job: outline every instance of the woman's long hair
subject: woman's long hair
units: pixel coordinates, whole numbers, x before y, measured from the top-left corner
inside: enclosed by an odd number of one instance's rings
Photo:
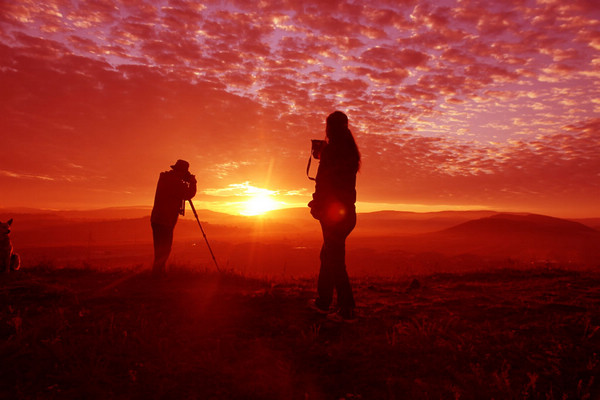
[[[336,156],[352,163],[357,172],[360,168],[360,162],[361,156],[353,136],[348,127],[348,118],[343,112],[335,111],[328,116],[326,120],[326,133],[328,140],[328,142]]]

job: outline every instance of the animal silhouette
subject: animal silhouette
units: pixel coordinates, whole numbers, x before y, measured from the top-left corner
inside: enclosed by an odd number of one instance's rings
[[[13,219],[12,218],[5,222],[0,222],[0,272],[6,272],[15,271],[20,268],[20,259],[19,255],[13,252],[13,247],[9,236],[10,232],[10,226],[12,225]]]

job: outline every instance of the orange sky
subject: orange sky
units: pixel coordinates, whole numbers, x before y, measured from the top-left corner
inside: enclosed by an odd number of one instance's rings
[[[188,160],[199,181],[198,206],[222,211],[239,209],[231,206],[259,187],[287,205],[306,205],[314,187],[304,174],[311,138],[323,138],[325,115],[337,109],[347,113],[364,159],[357,186],[360,211],[388,208],[423,211],[456,208],[483,208],[544,213],[557,216],[600,216],[600,9],[593,0],[419,1],[211,1],[199,3],[187,0],[157,1],[128,0],[46,1],[17,0],[0,2],[0,131],[3,151],[0,160],[0,207],[89,208],[151,204],[158,174],[180,158]]]

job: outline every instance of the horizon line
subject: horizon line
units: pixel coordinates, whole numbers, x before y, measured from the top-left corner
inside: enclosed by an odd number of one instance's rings
[[[406,209],[394,208],[371,209],[366,211],[359,211],[357,206],[357,214],[371,214],[385,212],[407,213],[414,214],[436,214],[453,212],[458,213],[463,213],[486,212],[500,214],[525,214],[542,215],[566,219],[599,219],[600,215],[594,216],[558,216],[552,213],[546,213],[537,211],[506,209],[497,209],[474,206],[473,208],[467,208],[463,206],[459,206],[446,208],[438,208],[441,206],[431,206],[432,210],[426,210],[418,211]],[[151,211],[152,206],[148,205],[133,205],[129,206],[104,206],[85,208],[68,208],[12,206],[6,206],[0,207],[0,213],[13,213],[20,214],[30,212],[54,212],[58,213],[65,212],[80,213],[116,210],[146,210]],[[306,209],[308,215],[308,207],[304,206],[293,206],[289,207],[283,207],[267,211],[261,214],[255,215],[247,215],[208,208],[198,208],[197,211],[204,211],[236,217],[249,218],[263,218],[278,212],[289,210],[295,210]],[[417,205],[420,207],[429,207],[424,205]]]

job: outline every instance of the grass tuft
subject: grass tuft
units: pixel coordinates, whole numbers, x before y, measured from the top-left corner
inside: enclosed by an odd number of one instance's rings
[[[360,317],[357,324],[339,324],[313,312],[305,305],[314,295],[314,280],[284,281],[249,278],[231,271],[221,272],[196,266],[174,265],[166,276],[160,279],[138,266],[104,271],[92,268],[59,268],[47,262],[0,279],[0,398],[114,398],[375,399],[566,399],[594,399],[600,397],[600,313],[598,299],[600,276],[590,272],[508,270],[462,274],[439,274],[393,279],[372,278],[353,281]]]

